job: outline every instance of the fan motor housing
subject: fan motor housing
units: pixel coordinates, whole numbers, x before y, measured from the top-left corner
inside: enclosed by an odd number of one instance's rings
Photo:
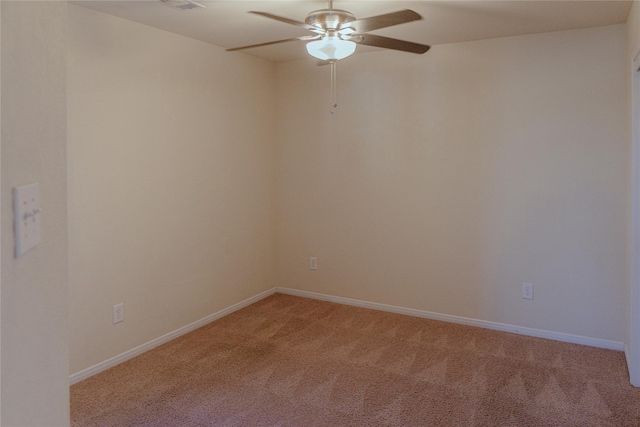
[[[355,16],[348,11],[336,9],[323,9],[321,10],[313,11],[306,17],[305,22],[310,25],[327,30],[328,29],[339,29],[344,24],[356,20]]]

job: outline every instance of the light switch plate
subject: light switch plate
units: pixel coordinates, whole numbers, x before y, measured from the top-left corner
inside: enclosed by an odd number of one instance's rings
[[[22,256],[25,252],[39,244],[41,237],[41,211],[39,197],[39,185],[36,183],[14,188],[14,217],[16,245],[16,257]]]

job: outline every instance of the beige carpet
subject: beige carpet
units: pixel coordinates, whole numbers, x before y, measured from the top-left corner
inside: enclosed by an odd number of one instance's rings
[[[623,353],[370,310],[280,294],[274,295],[111,369],[71,386],[71,426],[461,426],[640,426],[640,390],[630,386]]]

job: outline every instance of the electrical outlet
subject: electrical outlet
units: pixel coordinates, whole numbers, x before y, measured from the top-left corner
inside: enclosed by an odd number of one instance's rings
[[[310,261],[309,268],[312,270],[317,270],[317,258],[315,257],[310,257]]]
[[[121,304],[114,305],[112,308],[113,324],[116,324],[122,322],[124,313],[123,312],[123,303],[119,303]]]
[[[533,284],[531,283],[522,283],[522,298],[525,299],[533,299]]]

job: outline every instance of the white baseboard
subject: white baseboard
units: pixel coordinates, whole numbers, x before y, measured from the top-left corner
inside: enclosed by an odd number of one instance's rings
[[[148,342],[111,358],[78,372],[70,375],[70,384],[74,384],[80,381],[126,361],[143,353],[181,336],[207,324],[243,308],[269,296],[276,293],[276,287],[254,296],[208,316]]]
[[[620,351],[624,351],[628,364],[630,355],[627,346],[621,342],[605,340],[570,334],[523,327],[500,323],[413,309],[366,301],[280,287],[276,287],[261,293],[176,330],[97,364],[71,375],[69,383],[73,384],[126,361],[176,338],[265,298],[277,292],[285,294],[355,306],[406,315],[484,328],[542,338]]]
[[[348,305],[372,309],[430,319],[478,327],[559,341],[621,351],[625,351],[625,344],[621,342],[600,339],[577,335],[524,327],[500,323],[432,312],[364,301],[360,300],[286,288],[279,287],[275,290],[280,293],[338,303]]]

